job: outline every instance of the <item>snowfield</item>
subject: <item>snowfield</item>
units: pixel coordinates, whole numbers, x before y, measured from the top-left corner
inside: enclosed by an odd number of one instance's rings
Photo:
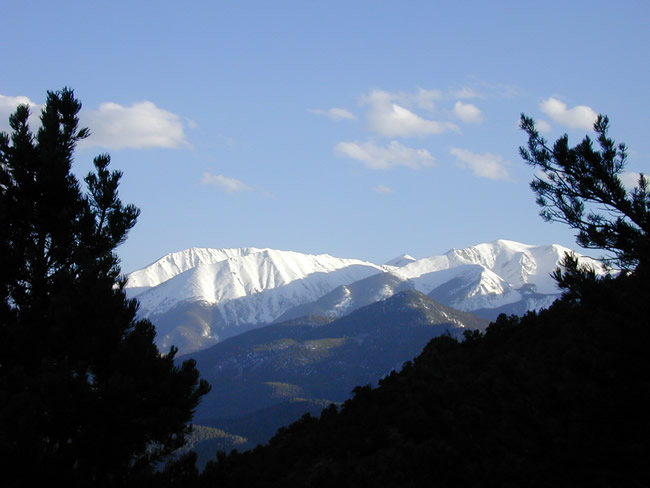
[[[568,249],[558,245],[535,246],[506,240],[499,240],[420,259],[404,254],[382,265],[360,260],[269,249],[248,248],[230,249],[193,248],[169,254],[148,266],[129,275],[126,290],[128,297],[137,297],[140,304],[139,317],[151,319],[158,328],[158,344],[164,347],[172,343],[188,343],[181,351],[200,349],[239,332],[267,324],[291,312],[339,317],[371,302],[386,298],[403,288],[415,289],[449,306],[465,311],[478,311],[518,304],[528,310],[546,307],[561,294],[551,275]],[[600,262],[582,256],[583,261],[600,270]]]

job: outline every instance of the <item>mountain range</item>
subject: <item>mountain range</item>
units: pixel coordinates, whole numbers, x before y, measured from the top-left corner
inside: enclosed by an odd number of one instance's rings
[[[457,338],[470,329],[483,329],[500,313],[519,313],[548,306],[561,294],[550,275],[568,249],[558,245],[536,246],[500,240],[421,259],[404,254],[381,265],[359,260],[257,248],[225,249],[191,249],[171,254],[128,276],[127,293],[140,301],[139,316],[151,319],[157,329],[157,343],[163,352],[173,344],[180,348],[179,362],[190,356],[213,389],[202,401],[195,414],[196,438],[191,442],[202,463],[213,457],[216,450],[246,449],[265,442],[280,428],[308,412],[316,415],[327,405],[347,400],[355,386],[373,384],[418,355],[431,339],[445,333]],[[598,269],[598,262],[582,256],[583,260]]]
[[[150,265],[129,275],[125,291],[131,297],[137,297],[140,304],[139,317],[150,319],[157,327],[157,344],[162,351],[174,345],[183,353],[198,351],[252,329],[305,316],[340,318],[360,308],[406,290],[416,290],[445,305],[492,319],[500,313],[520,313],[550,305],[561,294],[550,275],[569,248],[557,245],[536,246],[505,240],[498,240],[462,249],[453,249],[444,254],[417,259],[405,254],[380,265],[361,260],[257,248],[221,249],[193,248],[167,255]],[[599,263],[586,257],[580,257],[598,269]]]

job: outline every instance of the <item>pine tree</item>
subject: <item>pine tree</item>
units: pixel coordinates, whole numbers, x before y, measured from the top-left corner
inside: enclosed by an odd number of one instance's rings
[[[610,262],[625,272],[640,271],[647,272],[650,253],[650,182],[642,173],[639,177],[637,186],[629,193],[620,178],[627,160],[627,150],[625,144],[617,144],[608,137],[609,119],[601,114],[593,126],[600,150],[595,150],[593,141],[587,136],[576,147],[569,147],[567,134],[557,140],[551,148],[539,134],[532,119],[521,114],[520,126],[529,136],[527,147],[520,147],[520,154],[524,161],[540,171],[541,176],[536,177],[530,186],[537,195],[537,203],[542,207],[541,216],[547,221],[560,221],[578,231],[577,242],[582,247],[607,251],[613,254]],[[576,276],[564,276],[570,280],[590,271],[577,267],[577,260],[568,257],[564,263],[569,273]],[[562,278],[562,270],[557,277]]]
[[[140,210],[132,205],[122,205],[117,192],[122,173],[109,170],[110,156],[103,154],[94,159],[95,170],[85,178],[86,192],[71,171],[76,143],[90,135],[89,129],[78,128],[78,115],[81,105],[70,88],[48,93],[41,115],[41,126],[35,136],[28,126],[29,107],[20,105],[10,119],[11,135],[0,133],[0,294],[0,455],[7,467],[3,473],[4,487],[50,479],[83,485],[118,486],[149,472],[184,443],[194,409],[209,387],[190,360],[175,366],[175,348],[162,355],[154,344],[155,328],[149,321],[136,319],[137,302],[126,298],[116,250],[136,222]]]

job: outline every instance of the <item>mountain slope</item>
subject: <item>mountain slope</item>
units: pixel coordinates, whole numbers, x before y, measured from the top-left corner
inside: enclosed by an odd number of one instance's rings
[[[321,316],[333,318],[341,317],[355,310],[391,296],[397,292],[414,289],[412,284],[390,272],[373,275],[358,281],[338,287],[313,302],[300,305],[290,309],[275,320],[275,322],[281,322],[309,315]]]
[[[354,386],[373,382],[418,354],[428,339],[450,329],[484,328],[488,322],[475,316],[448,308],[415,291],[406,291],[365,307],[334,321],[320,325],[306,324],[299,320],[262,327],[231,338],[206,349],[191,354],[202,374],[213,386],[213,392],[203,399],[197,416],[204,416],[204,411],[216,408],[223,415],[241,414],[264,406],[262,398],[267,398],[269,406],[275,402],[269,383],[296,385],[295,394],[288,395],[343,401]],[[218,395],[219,390],[230,391],[228,396]]]
[[[254,413],[273,407],[278,415],[280,410],[288,408],[295,412],[297,401],[303,402],[307,411],[308,403],[325,404],[346,401],[355,385],[376,383],[378,379],[394,370],[399,370],[404,362],[416,356],[431,338],[446,333],[457,334],[468,328],[485,328],[488,322],[475,316],[448,308],[415,291],[406,291],[359,309],[345,317],[326,323],[293,321],[259,328],[221,342],[210,348],[192,354],[202,375],[212,386],[212,390],[203,400],[195,416],[196,423],[226,430],[235,423],[233,417],[250,416],[248,424],[254,423]],[[268,440],[253,436],[250,431],[229,431],[259,442]],[[258,430],[269,433],[268,418],[264,416],[264,421]]]

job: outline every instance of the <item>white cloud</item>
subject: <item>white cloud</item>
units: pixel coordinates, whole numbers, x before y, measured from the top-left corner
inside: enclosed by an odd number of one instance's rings
[[[346,109],[337,107],[333,107],[328,110],[310,109],[309,112],[317,114],[326,116],[333,120],[356,120],[356,116]]]
[[[32,101],[27,96],[8,96],[0,95],[0,131],[10,132],[9,118],[15,111],[18,105],[28,105],[30,110],[29,125],[34,133],[40,125],[39,115],[40,115],[41,106]]]
[[[386,185],[381,184],[376,187],[375,188],[375,192],[385,194],[389,194],[394,193],[394,190]]]
[[[453,112],[456,117],[464,122],[469,123],[479,123],[483,121],[483,116],[481,112],[477,107],[472,104],[466,104],[460,101],[457,101],[454,107],[454,111]]]
[[[4,118],[5,114],[7,117],[14,112],[18,105],[28,105],[32,111],[34,107],[39,107],[36,103],[31,101],[28,97],[24,96],[8,96],[0,95],[0,113]]]
[[[541,132],[546,133],[550,132],[552,129],[551,125],[546,121],[541,119],[536,121],[535,125],[537,129]]]
[[[572,128],[592,129],[597,117],[596,112],[590,107],[583,105],[578,105],[569,109],[565,103],[553,97],[549,98],[540,104],[541,111],[548,115],[554,121]]]
[[[147,101],[142,101],[127,107],[111,102],[101,104],[98,110],[83,111],[80,116],[83,126],[89,127],[92,135],[83,142],[83,146],[101,146],[112,149],[161,147],[162,148],[177,148],[183,146],[189,146],[185,136],[184,127],[178,115],[157,107],[154,103]]]
[[[205,172],[201,179],[201,184],[214,185],[228,192],[249,191],[253,189],[240,180],[233,178],[226,177],[222,175],[214,175],[209,172]]]
[[[620,180],[627,189],[631,190],[637,187],[640,177],[640,173],[634,172],[624,172],[619,175]],[[647,174],[646,177],[647,179]]]
[[[412,137],[437,134],[452,130],[458,130],[457,126],[452,123],[424,119],[410,110],[393,102],[394,99],[400,97],[381,90],[375,90],[363,99],[370,107],[368,114],[368,122],[371,130],[382,136],[389,137]]]
[[[509,180],[511,179],[506,167],[509,163],[503,160],[501,156],[489,153],[477,154],[467,150],[458,148],[452,148],[449,152],[457,158],[456,163],[459,167],[472,170],[475,176],[495,180]]]
[[[101,104],[98,110],[92,110],[82,109],[79,115],[81,127],[89,127],[92,136],[80,142],[79,147],[100,146],[111,149],[159,147],[166,148],[176,148],[182,146],[189,146],[185,136],[184,127],[179,116],[163,109],[148,101],[143,101],[126,108],[116,103],[107,103]],[[30,125],[35,132],[40,125],[40,113],[42,106],[35,103],[25,96],[6,96],[0,95],[0,130],[9,130],[8,118],[19,104],[26,104],[30,106]],[[187,123],[190,128],[198,127],[194,121],[188,119]]]
[[[378,145],[373,141],[369,141],[361,144],[354,142],[341,142],[336,145],[335,151],[338,156],[350,158],[361,162],[367,167],[373,169],[386,169],[398,166],[405,166],[416,169],[433,166],[436,163],[434,158],[426,149],[415,149],[406,147],[396,141],[391,141],[386,147]]]

